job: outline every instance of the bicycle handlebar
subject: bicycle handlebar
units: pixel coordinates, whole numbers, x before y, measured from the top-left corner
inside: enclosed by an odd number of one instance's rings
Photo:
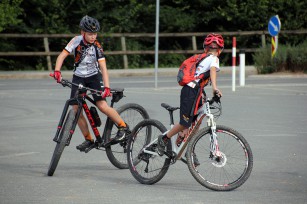
[[[213,97],[210,99],[208,101],[210,105],[214,103],[214,102],[219,103],[221,103],[220,98],[222,97],[220,97],[215,93]]]
[[[216,95],[214,95],[211,99],[210,101],[209,99],[209,103],[210,105],[214,103],[214,102],[219,103],[220,103],[220,97],[219,97]]]
[[[70,81],[62,78],[60,83],[63,87],[68,86],[71,88],[73,86],[77,86],[79,90],[88,90],[93,92],[97,95],[99,96],[103,96],[104,92],[84,86],[81,84],[77,84]],[[116,90],[114,89],[110,89],[110,92],[113,93],[118,91],[116,88]],[[54,74],[52,73],[49,74],[50,77],[54,77]]]

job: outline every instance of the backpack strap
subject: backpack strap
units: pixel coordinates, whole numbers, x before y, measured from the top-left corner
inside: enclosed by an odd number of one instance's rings
[[[201,54],[200,53],[197,59],[196,68],[197,68],[200,63],[206,58],[212,54],[208,54],[208,55],[205,53]]]

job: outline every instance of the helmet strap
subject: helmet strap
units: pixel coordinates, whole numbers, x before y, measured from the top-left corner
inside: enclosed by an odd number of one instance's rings
[[[218,51],[218,56],[222,53],[223,49],[224,48],[219,48]]]

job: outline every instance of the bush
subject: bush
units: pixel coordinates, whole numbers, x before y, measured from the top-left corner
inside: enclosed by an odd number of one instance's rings
[[[261,74],[272,73],[273,71],[271,63],[271,50],[268,48],[263,48],[258,52],[257,52],[253,55],[254,63],[255,61],[255,66],[257,70],[258,73]]]
[[[283,45],[278,45],[278,49],[273,59],[271,56],[271,47],[264,48],[259,51],[252,56],[255,62],[255,66],[259,74],[264,74],[276,72],[290,71],[291,72],[307,72],[307,58],[305,57],[307,54],[307,41],[297,46]]]
[[[305,42],[301,44],[294,48],[289,49],[288,58],[289,58],[288,61],[289,71],[296,72],[303,72],[307,73],[307,57],[306,59],[307,53],[307,41],[305,41]]]

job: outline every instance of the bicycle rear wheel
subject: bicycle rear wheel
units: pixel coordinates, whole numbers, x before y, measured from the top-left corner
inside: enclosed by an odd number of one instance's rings
[[[52,177],[56,169],[61,156],[63,152],[70,134],[70,131],[72,127],[74,119],[75,119],[75,113],[73,109],[71,109],[66,117],[66,118],[63,124],[63,128],[60,134],[59,139],[60,137],[59,142],[57,142],[53,155],[49,166],[47,175]]]
[[[117,111],[121,117],[128,125],[130,130],[134,128],[136,124],[145,119],[146,119],[150,118],[146,110],[141,106],[137,104],[133,103],[128,103],[118,108]],[[128,168],[127,159],[127,143],[128,137],[122,142],[106,147],[106,153],[108,158],[112,164],[116,167],[120,169],[126,169]],[[109,141],[116,136],[117,132],[118,129],[116,127],[113,122],[109,125],[107,132],[107,141]]]
[[[202,185],[209,189],[217,191],[229,191],[239,187],[247,180],[251,173],[253,165],[253,157],[251,149],[249,145],[242,135],[229,127],[217,125],[216,132],[221,156],[217,158],[212,158],[210,152],[210,141],[211,131],[210,127],[204,128],[193,137],[190,142],[187,149],[187,161],[189,169],[194,178]],[[200,164],[196,166],[194,160],[198,160]]]
[[[130,171],[136,180],[143,184],[153,184],[161,180],[167,172],[171,161],[168,157],[164,156],[160,156],[155,152],[156,148],[156,142],[150,145],[153,141],[157,139],[162,133],[166,132],[166,128],[163,124],[156,120],[149,119],[141,122],[134,128],[128,141],[128,162]],[[169,141],[167,149],[171,153],[171,143]],[[144,150],[144,149],[150,152],[145,153]]]

